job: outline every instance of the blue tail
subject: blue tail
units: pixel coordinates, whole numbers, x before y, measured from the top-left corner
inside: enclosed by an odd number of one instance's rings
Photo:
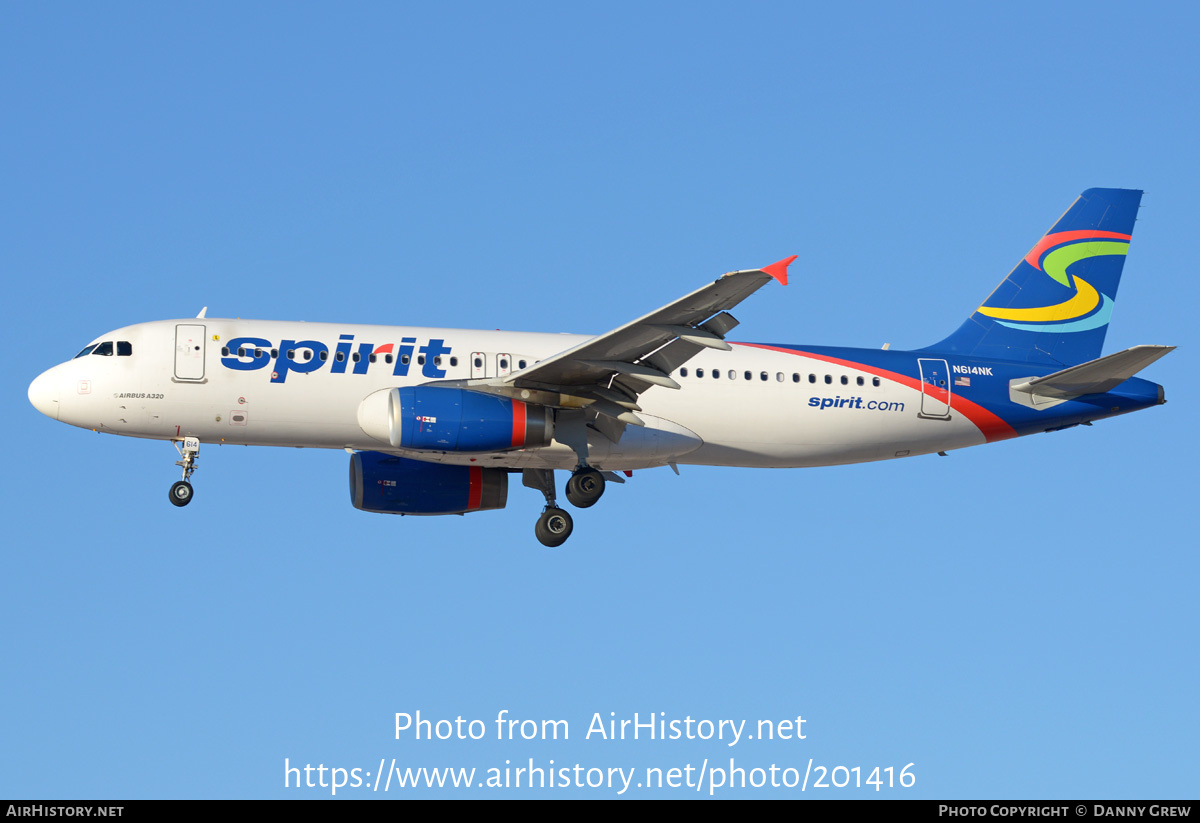
[[[1086,362],[1100,356],[1142,194],[1139,190],[1093,188],[1085,191],[957,331],[925,351],[1068,366]]]

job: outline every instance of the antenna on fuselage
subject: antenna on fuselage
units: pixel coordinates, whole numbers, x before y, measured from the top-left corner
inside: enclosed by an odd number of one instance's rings
[[[207,310],[207,305],[201,309],[201,311],[196,315],[197,319],[201,319],[205,318]]]

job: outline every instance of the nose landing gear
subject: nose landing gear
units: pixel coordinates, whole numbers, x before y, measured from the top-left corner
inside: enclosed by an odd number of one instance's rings
[[[192,498],[193,493],[193,489],[190,483],[186,481],[178,481],[171,486],[169,493],[169,498],[172,504],[178,507],[186,506]]]
[[[189,437],[182,440],[182,446],[178,440],[173,442],[182,459],[174,464],[183,468],[183,479],[173,484],[170,489],[169,494],[170,503],[178,507],[186,506],[193,499],[193,488],[189,481],[192,474],[196,469],[196,465],[198,458],[199,442],[197,438]]]

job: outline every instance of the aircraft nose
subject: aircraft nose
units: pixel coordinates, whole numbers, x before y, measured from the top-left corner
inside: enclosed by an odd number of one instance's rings
[[[50,372],[45,372],[37,377],[30,385],[28,391],[28,396],[31,403],[38,411],[55,420],[59,420],[59,413],[60,401],[58,387],[58,382]]]

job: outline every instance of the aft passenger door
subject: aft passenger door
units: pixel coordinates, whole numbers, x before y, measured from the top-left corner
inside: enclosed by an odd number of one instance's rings
[[[920,358],[918,362],[920,372],[922,396],[919,416],[925,418],[949,420],[950,414],[951,386],[947,361],[940,359]]]

